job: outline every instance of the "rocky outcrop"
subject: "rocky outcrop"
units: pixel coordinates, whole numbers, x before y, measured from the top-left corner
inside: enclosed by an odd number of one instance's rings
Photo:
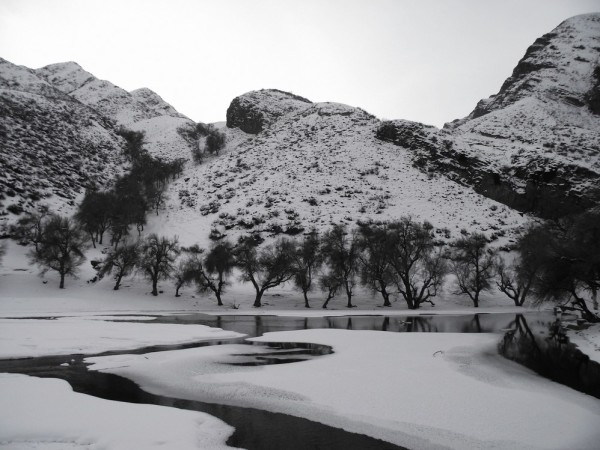
[[[600,66],[598,66],[594,69],[593,76],[592,88],[588,92],[586,98],[589,107],[592,112],[597,115],[600,115]]]
[[[268,90],[253,91],[240,96],[233,99],[226,113],[226,123],[228,128],[238,128],[243,131],[250,134],[257,134],[279,118],[284,115],[294,111],[300,111],[313,105],[308,99],[286,92],[274,89],[266,89]]]
[[[531,213],[544,218],[555,218],[580,212],[596,205],[600,204],[600,189],[580,189],[580,187],[592,184],[599,180],[598,173],[576,165],[558,165],[551,159],[540,158],[530,161],[529,165],[524,167],[507,167],[494,168],[489,162],[469,152],[462,151],[455,141],[452,135],[419,123],[404,121],[389,121],[383,123],[377,130],[376,137],[412,151],[414,166],[427,173],[437,173],[464,185],[471,186],[479,193],[519,211]]]
[[[528,49],[498,93],[480,101],[469,116],[445,125],[443,130],[404,121],[385,122],[377,131],[377,137],[411,150],[416,165],[424,170],[438,172],[473,187],[480,193],[521,211],[534,213],[542,217],[556,217],[581,211],[600,202],[600,94],[600,70],[597,62],[600,57],[600,14],[588,14],[567,19],[555,29],[536,40]]]

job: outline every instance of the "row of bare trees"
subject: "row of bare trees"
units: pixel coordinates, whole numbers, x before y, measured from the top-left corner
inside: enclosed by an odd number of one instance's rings
[[[475,307],[479,306],[482,293],[496,286],[519,307],[529,298],[534,302],[555,301],[564,309],[579,311],[588,321],[598,321],[597,293],[600,288],[600,212],[589,212],[578,216],[528,228],[517,241],[517,251],[512,259],[503,258],[489,248],[487,239],[480,233],[468,234],[446,245],[436,241],[432,225],[405,217],[393,222],[361,225],[350,232],[344,225],[335,225],[322,235],[313,230],[297,240],[283,238],[264,246],[254,236],[243,237],[234,245],[224,239],[215,242],[206,250],[197,246],[179,247],[177,240],[151,235],[146,238],[113,247],[99,267],[99,276],[112,274],[116,282],[114,288],[119,289],[122,278],[136,271],[142,273],[152,282],[152,294],[158,295],[158,280],[174,279],[177,296],[184,285],[194,284],[202,292],[213,292],[219,305],[234,268],[240,272],[242,281],[250,283],[255,291],[254,306],[260,307],[266,291],[290,281],[303,293],[305,306],[310,307],[308,295],[317,285],[325,294],[324,309],[337,294],[346,296],[346,307],[352,307],[355,288],[360,284],[381,295],[384,306],[391,306],[391,298],[396,295],[405,301],[409,309],[416,309],[425,303],[431,304],[442,288],[448,274],[455,274],[455,293],[468,295]],[[31,257],[44,271],[55,270],[60,274],[60,287],[64,287],[64,276],[74,274],[83,260],[83,254],[90,234],[73,220],[43,212],[24,217],[13,230],[13,236],[32,246]]]

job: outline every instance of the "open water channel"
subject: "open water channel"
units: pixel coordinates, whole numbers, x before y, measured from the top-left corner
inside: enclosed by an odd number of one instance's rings
[[[493,314],[409,316],[352,316],[312,318],[244,315],[211,316],[202,314],[158,316],[151,323],[201,324],[246,334],[251,337],[274,331],[327,328],[397,332],[498,333],[498,353],[532,369],[541,375],[596,397],[600,399],[600,365],[590,360],[569,343],[559,320],[551,313],[509,314]],[[298,417],[249,408],[186,400],[156,395],[145,392],[130,380],[114,375],[88,370],[81,354],[56,357],[45,357],[9,360],[0,360],[0,372],[22,373],[33,376],[59,378],[68,381],[75,391],[106,399],[135,403],[147,403],[205,412],[219,418],[234,427],[235,431],[227,443],[232,446],[250,449],[366,449],[398,449],[402,447],[366,436],[353,433]],[[301,344],[249,344],[247,355],[239,364],[252,365],[299,363],[304,360],[330,353],[332,349],[326,346]],[[110,352],[84,357],[123,353],[127,354],[179,349],[206,345],[217,345],[245,342],[241,339],[174,346],[160,346],[123,352]]]

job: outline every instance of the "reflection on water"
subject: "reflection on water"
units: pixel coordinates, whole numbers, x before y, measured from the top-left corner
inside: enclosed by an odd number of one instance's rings
[[[528,319],[524,316],[519,314],[514,319],[510,326],[510,330],[505,334],[498,346],[499,353],[507,358],[515,361],[550,379],[600,399],[600,364],[590,360],[588,356],[579,351],[575,345],[570,343],[558,318],[549,324],[545,321]]]
[[[552,313],[531,313],[527,314],[497,314],[408,316],[351,316],[333,317],[211,316],[197,314],[156,318],[155,323],[201,324],[256,336],[269,332],[324,328],[404,332],[499,333],[499,352],[504,356],[522,364],[551,379],[600,398],[600,365],[592,361],[569,343],[560,324]],[[150,403],[206,412],[223,420],[237,429],[227,444],[250,449],[314,449],[318,448],[337,449],[388,449],[399,448],[384,442],[295,417],[253,409],[191,401],[153,395],[145,392],[132,382],[117,376],[94,371],[88,372],[81,356],[64,356],[0,361],[0,372],[24,373],[35,376],[60,378],[68,381],[76,391],[104,398],[135,403]],[[260,365],[298,362],[332,352],[330,347],[314,344],[255,344],[225,363],[239,365]],[[160,346],[124,352],[108,352],[104,354],[141,353],[197,346],[242,343],[242,339],[175,346]]]
[[[331,354],[333,351],[332,347],[326,345],[306,343],[269,343],[255,342],[250,351],[242,353],[233,353],[228,356],[229,360],[221,362],[228,365],[241,366],[255,366],[285,364],[309,360],[316,356]]]
[[[495,314],[449,315],[393,316],[349,316],[327,317],[295,317],[239,315],[211,316],[200,314],[160,317],[156,319],[156,323],[200,324],[246,334],[251,337],[260,336],[266,333],[272,332],[308,329],[329,329],[370,330],[394,332],[441,332],[464,333],[487,333],[504,331],[511,326],[515,319],[515,313]],[[533,313],[527,316],[550,323],[555,317],[550,313]]]

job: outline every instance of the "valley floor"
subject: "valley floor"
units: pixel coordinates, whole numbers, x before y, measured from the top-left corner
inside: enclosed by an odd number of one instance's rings
[[[11,243],[0,271],[0,359],[55,355],[86,354],[90,369],[128,376],[146,390],[162,395],[259,408],[299,416],[415,449],[523,449],[596,448],[600,437],[600,402],[596,399],[540,377],[532,371],[497,355],[498,333],[389,333],[377,331],[309,330],[269,333],[252,340],[264,342],[306,342],[331,346],[334,353],[298,363],[253,367],[222,364],[241,351],[240,344],[212,346],[141,354],[127,352],[149,346],[239,338],[239,333],[197,325],[177,325],[149,323],[151,316],[189,313],[304,316],[347,315],[414,315],[398,302],[391,308],[381,308],[379,299],[363,292],[355,299],[360,309],[346,310],[342,298],[329,310],[304,308],[301,296],[286,287],[267,296],[263,309],[252,308],[249,288],[236,282],[227,293],[226,306],[219,309],[211,298],[201,297],[188,287],[178,299],[173,296],[174,288],[165,282],[158,297],[149,296],[147,283],[137,278],[129,279],[122,290],[112,291],[110,279],[88,284],[93,272],[85,267],[79,280],[68,279],[66,290],[59,290],[53,274],[41,279],[27,263],[23,249]],[[224,448],[233,428],[208,414],[158,406],[113,402],[73,392],[65,381],[0,373],[0,449],[152,449]],[[523,311],[496,294],[485,297],[486,306],[475,311],[464,298],[448,295],[440,299],[436,307],[426,306],[419,314],[461,314]],[[576,343],[593,359],[600,360],[600,328],[596,326],[571,333]],[[122,353],[110,356],[91,356],[110,350]]]

